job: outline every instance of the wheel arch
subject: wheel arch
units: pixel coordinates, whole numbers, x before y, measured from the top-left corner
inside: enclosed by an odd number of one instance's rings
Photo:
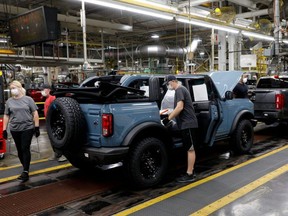
[[[235,117],[230,131],[230,135],[233,134],[233,133],[237,127],[237,125],[241,119],[246,119],[251,121],[254,117],[253,113],[252,113],[248,110],[242,110],[242,111],[238,113],[236,117]]]
[[[172,145],[172,137],[170,137],[167,129],[161,125],[154,122],[146,122],[141,124],[140,124],[135,127],[129,132],[125,138],[122,143],[122,146],[132,146],[135,142],[136,144],[138,140],[146,136],[155,137],[159,139],[164,143],[167,144],[168,142],[168,147],[171,147]]]

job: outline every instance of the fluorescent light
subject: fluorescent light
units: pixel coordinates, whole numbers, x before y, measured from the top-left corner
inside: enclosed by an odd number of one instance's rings
[[[232,28],[228,28],[224,26],[219,26],[221,25],[217,26],[212,25],[213,28],[219,30],[225,31],[230,33],[237,34],[239,33],[239,30]]]
[[[155,39],[159,38],[159,35],[152,35],[151,38]]]
[[[256,38],[270,41],[274,41],[274,38],[271,36],[269,36],[261,34],[250,32],[246,31],[242,31],[242,34],[249,37],[253,37]]]
[[[151,2],[150,0],[149,1],[145,0],[134,0],[134,1],[142,3],[149,5],[154,6],[158,8],[161,8],[169,10],[176,12],[178,12],[178,8],[162,4],[160,4],[155,2]]]
[[[139,9],[135,7],[128,6],[124,4],[117,2],[113,2],[98,0],[84,0],[85,2],[98,5],[115,9],[127,11],[131,12],[145,15],[149,16],[156,17],[168,20],[173,20],[173,16],[171,15],[165,14],[158,12],[154,12],[150,10],[145,10]]]
[[[0,41],[0,43],[7,43],[9,41],[5,38],[1,38]]]
[[[196,20],[190,20],[181,18],[177,18],[178,21],[181,22],[190,24],[203,27],[209,28],[213,29],[212,28],[219,30],[225,31],[231,33],[238,34],[239,32],[240,31],[234,28],[227,27],[218,25],[216,24],[212,24],[207,22]]]
[[[288,40],[283,40],[283,43],[288,44]]]

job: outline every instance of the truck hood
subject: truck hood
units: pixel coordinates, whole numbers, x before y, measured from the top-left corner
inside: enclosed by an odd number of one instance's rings
[[[241,78],[241,75],[244,73],[241,71],[217,71],[213,72],[210,72],[209,75],[213,81],[221,97],[224,98],[225,96],[225,92],[228,91],[233,91],[234,88],[237,84]]]

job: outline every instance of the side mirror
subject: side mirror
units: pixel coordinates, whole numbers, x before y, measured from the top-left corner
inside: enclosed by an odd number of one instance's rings
[[[232,100],[233,98],[233,92],[231,91],[226,91],[225,94],[225,99],[228,100]]]

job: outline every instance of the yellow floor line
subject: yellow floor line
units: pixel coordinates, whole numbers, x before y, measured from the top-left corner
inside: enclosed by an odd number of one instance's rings
[[[29,173],[30,176],[44,173],[58,170],[68,168],[72,166],[70,163],[66,163],[68,164],[58,165],[60,166],[54,166],[52,167],[39,170],[30,172]],[[20,175],[16,175],[14,176],[10,176],[5,178],[1,178],[0,180],[0,184],[1,183],[17,179],[17,177]]]
[[[227,205],[245,195],[264,184],[275,178],[288,171],[288,164],[285,165],[275,170],[256,180],[233,192],[218,200],[210,204],[194,213],[190,214],[190,216],[202,216],[209,215]]]
[[[2,167],[1,166],[0,171],[5,170],[11,169],[23,166],[21,164],[17,164],[15,165],[6,167]],[[31,161],[30,165],[31,164],[34,164],[48,161],[48,159],[40,159],[42,160]]]
[[[141,210],[164,200],[193,188],[216,178],[223,175],[240,168],[247,165],[264,158],[277,153],[288,148],[288,145],[287,145],[256,158],[250,159],[250,160],[230,168],[220,172],[212,175],[208,177],[195,182],[187,185],[178,189],[150,200],[126,210],[125,210],[114,215],[115,216],[123,216],[131,214]]]

